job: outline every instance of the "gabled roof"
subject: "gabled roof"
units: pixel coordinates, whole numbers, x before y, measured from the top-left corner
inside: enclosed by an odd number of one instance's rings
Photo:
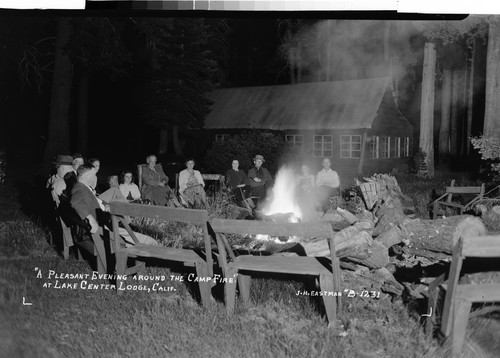
[[[276,130],[325,129],[349,129],[370,128],[379,108],[389,81],[389,77],[343,81],[304,83],[288,85],[249,87],[219,89],[211,93],[210,98],[214,103],[211,107],[211,111],[206,118],[204,128],[209,129],[265,129]]]

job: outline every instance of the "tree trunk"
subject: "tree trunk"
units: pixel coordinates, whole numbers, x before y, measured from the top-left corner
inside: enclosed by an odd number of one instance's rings
[[[55,49],[54,69],[51,92],[50,113],[48,127],[48,139],[44,155],[44,162],[49,163],[56,154],[64,154],[69,152],[69,111],[71,95],[72,75],[73,77],[71,60],[64,48],[67,44],[71,36],[72,28],[69,18],[59,18],[57,21],[57,33]]]
[[[184,156],[182,148],[180,144],[179,137],[179,127],[176,125],[174,125],[173,128],[173,141],[174,151],[176,155],[177,156],[182,157]]]
[[[458,155],[458,123],[459,119],[458,112],[459,104],[460,82],[460,72],[455,69],[452,73],[451,103],[450,129],[450,149],[451,155],[456,156]]]
[[[87,69],[83,69],[80,74],[80,78],[78,84],[78,102],[77,125],[77,134],[76,147],[78,152],[83,153],[87,153],[88,135],[88,104],[89,82],[89,72]]]
[[[500,112],[500,33],[500,20],[497,16],[489,20],[489,28],[487,53],[486,76],[485,113],[483,134],[488,137],[500,137],[500,116],[498,115]]]
[[[168,130],[167,128],[162,126],[160,129],[160,139],[158,153],[159,155],[163,155],[167,154],[168,150]]]
[[[434,156],[433,139],[434,101],[435,87],[436,50],[434,44],[430,42],[425,43],[424,55],[423,72],[421,105],[420,128],[420,135],[419,146],[421,151],[425,153],[425,158],[424,160],[426,168],[425,172],[420,171],[419,175],[433,177],[434,175]]]
[[[441,119],[439,137],[439,145],[440,163],[450,154],[450,116],[451,94],[452,73],[450,69],[443,69],[442,101],[441,114]]]
[[[470,69],[469,79],[468,96],[467,113],[467,117],[466,144],[467,142],[466,148],[466,152],[469,156],[471,146],[470,139],[472,135],[473,106],[474,84],[474,70],[475,60],[476,44],[476,40],[474,37],[472,45],[472,51]]]
[[[416,219],[401,225],[400,226],[405,239],[409,243],[403,248],[406,253],[431,258],[440,258],[442,254],[451,255],[455,245],[459,238],[467,236],[472,237],[486,235],[486,229],[481,219],[468,215],[458,215],[434,220],[430,220]]]

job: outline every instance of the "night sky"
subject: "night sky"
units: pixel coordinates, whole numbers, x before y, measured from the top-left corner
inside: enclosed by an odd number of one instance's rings
[[[0,28],[0,47],[2,51],[0,88],[1,102],[0,147],[6,147],[8,151],[8,162],[12,168],[37,168],[42,158],[47,132],[47,122],[49,114],[50,90],[50,75],[46,77],[46,82],[39,91],[34,85],[21,84],[18,72],[18,63],[21,50],[26,48],[42,36],[53,36],[54,32],[53,24],[45,26],[43,35],[33,32],[40,17],[36,15],[15,17],[10,13],[2,12],[0,20],[6,20]],[[91,74],[88,110],[89,122],[89,153],[82,153],[87,157],[97,156],[103,160],[103,169],[111,162],[113,167],[132,168],[150,153],[156,153],[158,148],[158,130],[141,122],[137,105],[138,81],[141,75],[141,64],[138,60],[133,71],[128,75],[113,80],[107,71],[95,72]],[[277,49],[280,43],[276,18],[250,18],[234,17],[226,20],[230,28],[228,59],[223,83],[223,87],[287,84],[291,77],[286,73],[284,60],[279,57]],[[418,118],[421,65],[416,64],[411,86],[412,90],[404,100],[402,111],[413,123],[418,125]],[[484,73],[485,47],[482,43],[478,50],[477,75],[480,82]],[[476,115],[481,117],[482,96],[478,90],[476,104]],[[13,33],[9,25],[13,20],[17,23],[16,30],[20,23],[25,25],[20,32]],[[423,44],[422,37],[415,36],[412,40],[417,48]],[[72,130],[75,125],[75,106],[71,105],[71,116]],[[440,106],[436,99],[436,114],[439,115]],[[315,23],[314,19],[309,19],[308,23]],[[51,15],[44,15],[43,19],[47,19]],[[167,161],[172,158],[163,158]]]

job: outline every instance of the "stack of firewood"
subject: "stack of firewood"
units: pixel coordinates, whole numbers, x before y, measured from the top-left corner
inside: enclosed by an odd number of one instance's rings
[[[439,262],[450,261],[454,245],[460,237],[485,235],[487,229],[480,218],[468,215],[462,215],[433,220],[415,218],[411,215],[414,211],[411,199],[403,194],[395,178],[389,175],[376,175],[365,180],[372,188],[376,188],[376,192],[362,191],[365,197],[366,207],[355,214],[339,208],[334,212],[330,212],[319,219],[331,221],[334,228],[343,227],[334,237],[337,256],[341,259],[342,267],[355,273],[359,282],[365,285],[361,289],[379,290],[400,296],[405,288],[392,275],[398,267],[428,266]],[[326,238],[321,238],[300,241],[308,256],[328,256],[330,252]]]

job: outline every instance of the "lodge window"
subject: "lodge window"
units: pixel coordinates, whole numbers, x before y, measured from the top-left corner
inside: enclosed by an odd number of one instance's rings
[[[379,158],[379,138],[378,136],[374,136],[371,138],[370,145],[370,158],[374,159]]]
[[[402,141],[401,154],[402,157],[409,157],[410,155],[410,138],[408,137],[404,137]]]
[[[313,156],[316,157],[332,157],[332,153],[333,145],[332,136],[330,135],[315,135],[313,138]]]
[[[390,143],[390,157],[393,158],[399,158],[400,156],[400,142],[401,142],[399,137],[394,137],[396,138],[391,138]]]
[[[361,135],[341,135],[341,158],[360,158],[361,150]]]
[[[230,135],[228,134],[216,134],[215,138],[215,142],[222,142],[227,141],[230,137]]]
[[[384,158],[389,158],[390,156],[390,141],[391,143],[390,137],[382,137],[382,153],[381,157]]]
[[[285,139],[288,144],[290,144],[293,148],[297,148],[300,152],[302,152],[303,144],[303,136],[301,135],[285,135]]]

